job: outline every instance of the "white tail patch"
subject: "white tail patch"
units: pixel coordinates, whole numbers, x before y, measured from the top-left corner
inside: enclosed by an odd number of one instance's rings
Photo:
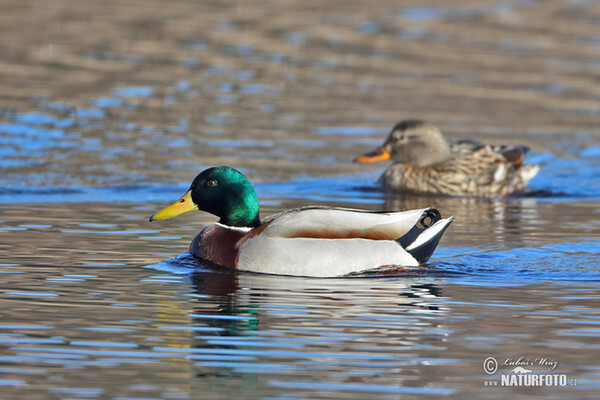
[[[439,234],[439,232],[444,230],[447,226],[449,224],[454,220],[454,217],[450,217],[448,218],[440,220],[428,228],[421,234],[417,238],[417,239],[405,249],[409,251],[418,247],[426,243],[433,238]]]
[[[505,180],[506,179],[507,171],[506,166],[503,164],[499,164],[494,174],[494,180],[497,182],[501,182]]]
[[[532,178],[536,176],[540,168],[539,165],[525,165],[519,170],[521,178],[525,181],[526,185]]]

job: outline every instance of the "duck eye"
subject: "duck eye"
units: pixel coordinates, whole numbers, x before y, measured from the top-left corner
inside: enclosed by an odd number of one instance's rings
[[[404,140],[405,139],[405,135],[404,134],[400,132],[396,132],[394,136],[394,139],[400,141]]]
[[[217,185],[217,181],[213,179],[212,179],[208,181],[207,181],[206,185],[209,187],[213,187]]]

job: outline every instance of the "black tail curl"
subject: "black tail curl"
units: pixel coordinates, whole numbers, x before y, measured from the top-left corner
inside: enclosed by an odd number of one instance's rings
[[[436,209],[427,209],[423,214],[419,222],[404,235],[396,240],[402,247],[406,249],[409,245],[415,241],[418,236],[428,228],[434,224],[441,219],[441,213]]]
[[[430,226],[439,221],[442,217],[441,218],[441,213],[436,209],[429,209],[424,212],[422,217],[419,222],[425,230],[426,229],[430,227]]]
[[[424,212],[422,217],[416,225],[404,235],[395,241],[405,249],[420,263],[425,263],[430,257],[437,246],[445,230],[445,228],[439,232],[428,241],[416,247],[408,250],[408,247],[425,231],[443,218],[437,209],[429,209]]]

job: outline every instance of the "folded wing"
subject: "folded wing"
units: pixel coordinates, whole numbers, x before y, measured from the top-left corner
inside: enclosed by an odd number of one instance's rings
[[[423,209],[400,212],[370,212],[358,210],[335,208],[304,208],[289,211],[275,216],[265,221],[263,225],[256,229],[256,234],[272,237],[295,238],[349,239],[354,238],[377,240],[394,240],[400,238],[413,228],[427,209]]]

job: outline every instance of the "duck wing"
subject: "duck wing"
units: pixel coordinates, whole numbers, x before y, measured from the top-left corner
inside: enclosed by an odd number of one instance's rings
[[[263,224],[250,232],[248,238],[258,235],[271,237],[296,238],[345,239],[356,238],[376,240],[395,240],[403,236],[411,230],[423,216],[427,209],[422,209],[399,212],[372,212],[352,209],[317,207],[302,208],[290,210],[273,216],[265,220]]]
[[[518,145],[488,145],[472,140],[467,139],[454,142],[451,147],[455,153],[461,154],[463,156],[469,153],[479,153],[482,155],[495,156],[502,159],[516,168],[519,168],[523,165],[525,157],[529,150],[528,146]]]

